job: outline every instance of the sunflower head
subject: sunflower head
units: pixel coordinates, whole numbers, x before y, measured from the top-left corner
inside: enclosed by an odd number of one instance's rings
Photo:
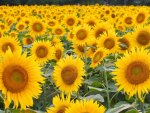
[[[113,79],[115,80],[117,85],[119,86],[118,90],[124,90],[130,97],[134,95],[138,94],[138,96],[142,101],[142,98],[143,94],[148,93],[149,89],[148,82],[149,84],[150,78],[149,80],[150,76],[150,61],[147,59],[149,58],[149,54],[147,50],[136,48],[136,49],[134,48],[130,51],[125,53],[125,55],[115,63],[117,68],[115,69],[113,73],[116,76]],[[144,88],[144,89],[142,88],[143,86]],[[146,58],[147,60],[145,60]]]

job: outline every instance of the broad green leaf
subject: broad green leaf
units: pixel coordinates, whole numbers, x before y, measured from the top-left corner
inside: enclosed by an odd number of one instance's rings
[[[136,109],[132,109],[125,112],[126,113],[139,113]]]

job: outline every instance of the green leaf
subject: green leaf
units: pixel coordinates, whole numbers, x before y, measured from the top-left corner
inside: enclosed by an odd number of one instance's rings
[[[100,102],[104,102],[104,100],[103,96],[99,95],[101,94],[97,94],[95,95],[91,95],[84,98],[88,99],[92,99],[91,98],[95,100]]]
[[[129,110],[126,112],[124,113],[139,113],[136,109],[133,109]]]
[[[105,90],[101,88],[91,87],[93,86],[88,86],[90,90],[96,90],[102,92],[100,91],[104,91]]]
[[[108,111],[105,112],[107,113],[119,113],[127,109],[132,107],[134,105],[128,104],[123,104],[118,107],[113,108],[108,110]]]

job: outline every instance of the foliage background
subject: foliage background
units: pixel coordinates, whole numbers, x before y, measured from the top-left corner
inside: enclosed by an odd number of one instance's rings
[[[36,5],[34,4],[41,5],[47,5],[45,4],[53,5],[51,4],[55,5],[59,5],[72,4],[84,4],[86,5],[99,3],[100,4],[118,5],[146,5],[150,6],[150,0],[0,0],[0,5],[8,5],[6,4],[13,5]]]

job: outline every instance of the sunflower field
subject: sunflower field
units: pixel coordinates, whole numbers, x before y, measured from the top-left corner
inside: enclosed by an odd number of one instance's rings
[[[64,6],[51,5],[15,6],[0,6],[0,113],[150,113],[150,32],[150,7],[146,6],[111,6],[95,4],[97,5],[79,5],[62,5]]]

